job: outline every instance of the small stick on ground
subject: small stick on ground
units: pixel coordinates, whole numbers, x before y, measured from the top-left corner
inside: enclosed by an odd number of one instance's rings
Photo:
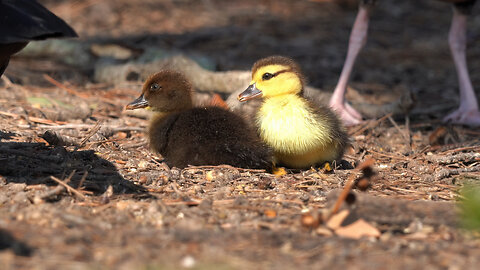
[[[62,185],[58,185],[58,186],[54,188],[42,195],[40,197],[41,200],[49,199],[50,197],[58,195],[67,189]],[[73,170],[67,178],[63,181],[65,184],[69,183],[71,179],[75,173],[75,170]]]
[[[434,155],[426,156],[425,159],[433,163],[444,165],[447,164],[462,163],[466,163],[480,161],[480,153],[476,152],[470,152],[466,153],[451,154],[445,155]]]
[[[408,113],[405,117],[405,127],[406,135],[408,139],[408,143],[411,148],[412,145],[412,138],[410,130],[410,119],[408,115]]]
[[[59,184],[63,186],[70,192],[71,192],[80,198],[80,199],[85,200],[86,200],[86,198],[83,194],[78,191],[61,180],[53,176],[50,176],[50,178]]]
[[[334,205],[325,220],[327,220],[335,214],[336,214],[347,197],[351,190],[355,182],[356,176],[355,174],[351,174],[348,179],[343,189]],[[356,169],[358,171],[360,171],[364,169],[373,165],[374,161],[373,159],[367,159],[367,160],[358,165]]]
[[[51,127],[57,125],[61,124],[65,124],[68,122],[58,121],[54,121],[42,118],[35,117],[29,116],[28,119],[32,122],[44,124],[49,126],[42,126],[45,128],[53,128]],[[0,115],[3,115],[8,116],[14,118],[24,118],[24,116],[17,114],[8,112],[0,111]],[[29,125],[19,125],[19,127],[31,128],[30,127]]]
[[[335,214],[336,214],[347,197],[352,188],[356,177],[355,174],[351,174],[348,179],[344,187],[344,188],[340,194],[331,210],[325,220],[327,220]]]
[[[442,154],[449,154],[462,151],[473,150],[478,150],[480,149],[480,145],[475,145],[473,146],[463,147],[452,149],[442,152]]]
[[[79,93],[79,92],[70,88],[59,82],[53,78],[46,74],[43,74],[43,76],[47,81],[56,86],[66,91],[71,94],[79,97],[84,99],[89,98],[89,95],[83,93]]]
[[[83,129],[92,128],[96,126],[97,125],[85,124],[64,124],[55,126],[42,125],[38,125],[35,127],[39,128],[58,129]],[[142,127],[131,127],[111,126],[101,126],[104,128],[112,130],[113,132],[130,131],[143,131],[146,129]],[[1,110],[0,114],[2,114]],[[61,122],[57,122],[55,123],[59,123]],[[67,122],[63,122],[61,123],[65,123]],[[29,118],[32,119],[32,117]]]
[[[480,165],[476,165],[470,167],[454,169],[448,169],[444,168],[436,172],[434,177],[436,181],[438,181],[453,175],[459,175],[460,173],[471,172],[479,172],[480,170]]]
[[[88,175],[88,171],[84,171],[86,172],[82,175],[82,178],[81,178],[77,187],[77,189],[80,189],[82,186]]]
[[[405,157],[393,155],[393,154],[384,153],[372,150],[373,149],[369,149],[365,152],[367,152],[378,155],[385,157],[387,157],[393,159],[397,159],[401,160],[410,161],[413,159],[411,158]]]
[[[410,139],[405,133],[397,124],[394,119],[390,116],[388,116],[389,121],[391,122],[394,127],[395,127],[405,140],[408,146],[409,145],[410,147]]]
[[[129,144],[125,144],[121,145],[122,149],[136,148],[148,145],[148,142],[144,141],[144,142]]]
[[[266,172],[266,170],[262,169],[249,169],[236,167],[229,165],[206,165],[202,166],[190,166],[184,169],[184,170],[193,169],[233,169],[255,173],[259,173]]]
[[[78,147],[79,148],[80,148],[84,147],[87,141],[100,130],[101,126],[101,121],[98,121],[95,125],[87,134],[84,139],[83,139]]]
[[[77,139],[69,136],[63,135],[55,131],[51,130],[48,130],[43,134],[40,136],[51,145],[60,146],[77,146],[79,145]]]
[[[60,194],[65,191],[65,187],[59,185],[54,188],[46,192],[39,197],[42,201],[46,200],[54,196],[56,196]]]
[[[349,133],[350,136],[356,136],[362,134],[365,130],[373,128],[377,126],[382,122],[389,117],[390,117],[394,114],[390,113],[382,117],[377,120],[373,121],[369,121],[367,124],[360,128]]]
[[[178,189],[178,185],[176,181],[172,183],[171,182],[171,187],[178,196],[182,197],[186,196],[184,195],[186,194]]]

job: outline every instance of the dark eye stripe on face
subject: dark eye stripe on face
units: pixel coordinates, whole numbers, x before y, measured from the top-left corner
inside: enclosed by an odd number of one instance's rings
[[[286,70],[281,70],[275,73],[273,73],[273,77],[274,77],[282,73],[291,71],[291,69],[284,69]]]

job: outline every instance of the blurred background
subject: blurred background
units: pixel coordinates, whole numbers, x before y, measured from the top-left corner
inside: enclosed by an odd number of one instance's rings
[[[115,73],[105,76],[104,66],[131,63],[147,63],[181,54],[193,59],[209,70],[222,71],[235,69],[248,70],[255,61],[263,57],[276,54],[291,56],[301,64],[311,85],[328,93],[332,92],[340,73],[346,53],[349,35],[358,7],[357,1],[351,0],[254,1],[246,0],[223,1],[219,0],[90,0],[84,1],[62,0],[44,0],[40,2],[71,25],[79,33],[80,39],[64,41],[55,40],[44,43],[33,43],[13,60],[6,73],[12,81],[26,84],[49,85],[41,75],[46,72],[58,80],[80,85],[91,83],[119,84],[127,80],[141,83],[142,76]],[[349,90],[350,100],[378,98],[379,94],[398,91],[403,92],[392,97],[412,95],[417,105],[411,113],[420,117],[442,115],[456,106],[454,102],[458,99],[458,84],[448,45],[447,39],[452,13],[451,4],[438,1],[429,0],[407,1],[385,1],[378,3],[372,15],[367,45],[361,53],[354,70],[350,85],[361,93],[355,97]],[[473,85],[480,85],[480,19],[477,4],[469,21],[468,47],[467,54]]]

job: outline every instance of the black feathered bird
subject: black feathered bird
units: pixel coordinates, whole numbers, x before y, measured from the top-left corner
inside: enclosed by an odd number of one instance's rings
[[[34,0],[0,0],[0,77],[6,68],[12,55],[18,52],[26,46],[30,41],[37,40],[41,40],[49,38],[70,37],[77,37],[76,32],[66,23],[61,19],[40,4]]]
[[[215,165],[226,164],[242,168],[271,169],[273,157],[271,151],[262,142],[254,130],[239,116],[229,111],[219,107],[200,107],[194,108],[192,104],[192,87],[183,74],[174,71],[164,70],[152,76],[145,82],[141,96],[126,106],[127,109],[133,109],[150,107],[155,113],[150,123],[149,132],[150,147],[163,156],[168,165],[181,168],[191,165]]]

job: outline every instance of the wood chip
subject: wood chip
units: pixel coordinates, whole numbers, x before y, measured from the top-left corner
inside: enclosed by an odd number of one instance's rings
[[[363,237],[379,237],[381,234],[379,230],[364,220],[360,219],[349,225],[342,227],[340,227],[335,230],[335,234],[342,237],[355,239],[359,239]]]
[[[315,231],[318,235],[327,236],[332,236],[333,234],[333,233],[330,229],[323,227],[318,227]]]
[[[327,221],[326,226],[331,229],[334,230],[335,230],[340,227],[342,223],[349,214],[350,213],[349,211],[345,209],[334,215]]]
[[[269,209],[264,211],[264,215],[269,218],[275,218],[277,216],[277,212],[276,211],[272,209]]]

